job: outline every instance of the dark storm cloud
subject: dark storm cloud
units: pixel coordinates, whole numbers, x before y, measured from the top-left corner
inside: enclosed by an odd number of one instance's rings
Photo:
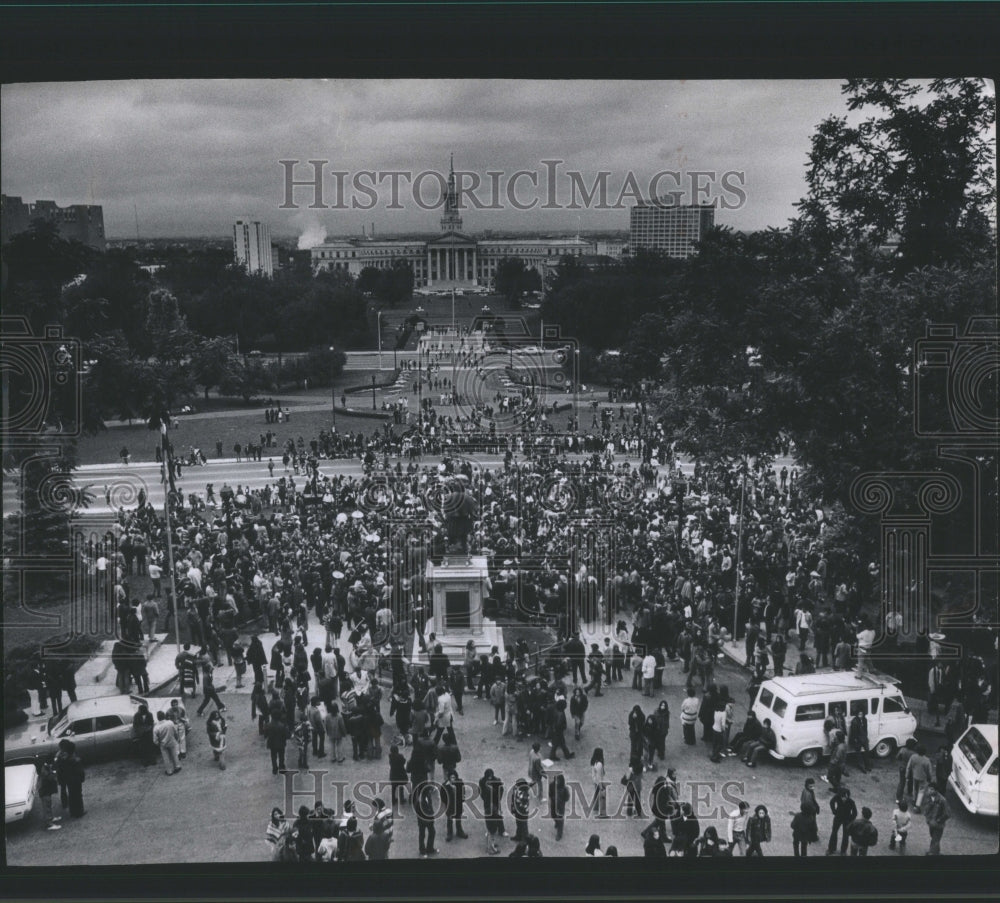
[[[2,181],[4,193],[71,203],[102,203],[109,236],[131,236],[135,231],[133,203],[138,210],[141,230],[145,235],[227,234],[233,218],[248,214],[269,222],[275,235],[294,235],[310,222],[320,222],[331,234],[354,233],[374,221],[380,232],[435,229],[437,215],[404,200],[404,210],[279,211],[284,196],[280,159],[328,159],[330,170],[441,170],[454,150],[457,168],[473,172],[543,170],[542,160],[557,159],[582,172],[588,185],[599,170],[610,171],[613,197],[629,170],[644,178],[661,169],[745,171],[748,201],[744,208],[720,214],[718,221],[740,229],[784,225],[804,190],[803,176],[810,136],[819,120],[845,111],[837,82],[768,82],[395,81],[257,80],[253,81],[162,81],[11,85],[2,88]],[[627,229],[627,211],[537,211],[527,214],[508,210],[466,212],[466,228]]]

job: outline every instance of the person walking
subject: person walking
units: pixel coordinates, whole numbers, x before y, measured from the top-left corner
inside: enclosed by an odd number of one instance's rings
[[[212,701],[220,712],[225,712],[226,707],[219,697],[214,681],[214,667],[210,661],[204,661],[202,667],[202,673],[204,697],[199,707],[196,711],[197,716],[202,716],[205,709],[208,705]]]
[[[214,710],[209,716],[206,726],[208,737],[214,760],[218,762],[220,770],[226,770],[226,765],[224,755],[226,747],[226,740],[227,724],[219,710]]]
[[[561,748],[566,759],[571,759],[575,757],[575,753],[571,752],[566,745],[565,732],[567,725],[566,710],[567,706],[565,698],[561,698],[556,703],[556,709],[551,729],[551,738],[550,743],[551,757],[553,761],[560,761],[557,753]]]
[[[907,779],[911,786],[914,799],[913,813],[921,814],[924,796],[932,780],[933,772],[930,760],[927,755],[926,747],[922,744],[918,744],[914,754],[909,760],[907,767]]]
[[[716,706],[714,714],[712,742],[713,740],[713,747],[710,756],[710,761],[717,763],[721,762],[722,755],[725,748],[726,724],[726,720],[725,703],[721,698],[716,701]]]
[[[483,802],[483,808],[486,825],[486,835],[487,851],[492,855],[498,854],[500,850],[494,838],[505,835],[501,805],[504,789],[502,781],[496,777],[493,769],[486,769],[483,776],[479,782],[480,795]]]
[[[833,823],[826,855],[835,855],[837,851],[838,832],[841,832],[840,849],[840,856],[846,855],[849,841],[848,829],[857,817],[857,807],[850,794],[850,790],[844,786],[839,786],[830,801],[830,809],[833,815]]]
[[[406,791],[409,786],[409,779],[407,773],[407,763],[399,748],[398,741],[390,745],[389,756],[389,778],[391,786],[391,798],[394,808],[406,801]],[[342,757],[336,760],[342,763]]]
[[[923,796],[923,812],[928,828],[930,836],[930,845],[927,855],[940,855],[940,846],[945,826],[951,815],[950,809],[944,796],[931,784],[927,786]]]
[[[872,811],[869,807],[863,807],[860,816],[848,827],[847,832],[850,838],[850,856],[867,856],[869,848],[877,844],[878,838],[877,828],[871,823]]]
[[[182,767],[179,763],[179,742],[177,726],[173,720],[169,719],[163,711],[158,711],[157,716],[157,722],[153,731],[153,741],[159,749],[165,768],[165,773],[169,776],[176,774]]]
[[[771,823],[767,807],[763,805],[759,805],[755,808],[753,816],[747,820],[747,838],[748,842],[747,857],[763,857],[761,844],[771,841],[772,830]]]
[[[607,809],[607,782],[603,748],[597,746],[594,750],[590,761],[593,781],[595,791],[592,808],[596,809],[598,813],[597,818],[608,818]]]

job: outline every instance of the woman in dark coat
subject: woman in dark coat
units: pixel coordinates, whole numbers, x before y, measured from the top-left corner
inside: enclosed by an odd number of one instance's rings
[[[698,717],[703,727],[702,739],[707,742],[712,742],[714,733],[714,722],[718,693],[717,688],[713,682],[708,687],[703,697]]]
[[[550,813],[555,825],[557,842],[562,839],[564,827],[566,805],[569,799],[569,792],[566,786],[565,777],[559,772],[549,784]]]
[[[633,707],[628,717],[628,723],[630,742],[630,758],[641,757],[643,753],[644,745],[644,729],[646,717],[641,707],[638,704]]]
[[[82,785],[85,779],[85,773],[82,762],[76,752],[76,746],[74,742],[64,738],[59,744],[59,751],[55,760],[56,775],[61,789],[64,787],[66,791],[66,800],[71,816],[80,817],[85,814],[82,792]]]
[[[748,844],[747,857],[756,856],[763,856],[761,844],[771,841],[771,822],[766,805],[757,805],[753,815],[747,820],[746,832]]]

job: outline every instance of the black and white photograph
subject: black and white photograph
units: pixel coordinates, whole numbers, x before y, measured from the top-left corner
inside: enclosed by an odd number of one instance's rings
[[[447,78],[146,78],[5,82],[1,88],[5,864],[23,869],[264,864],[269,869],[385,870],[385,860],[458,860],[640,858],[800,859],[965,857],[998,854],[998,598],[1000,586],[995,83],[974,73],[952,77],[663,79]]]

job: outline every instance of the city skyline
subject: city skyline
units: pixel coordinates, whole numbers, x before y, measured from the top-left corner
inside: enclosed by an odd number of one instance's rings
[[[194,80],[20,84],[2,86],[3,193],[104,206],[108,239],[226,236],[236,218],[267,222],[274,237],[360,235],[363,229],[381,234],[435,232],[442,208],[434,206],[437,173],[446,176],[451,152],[458,172],[481,178],[480,205],[462,204],[466,231],[626,231],[636,194],[645,196],[655,173],[676,172],[689,188],[696,173],[714,173],[700,180],[717,184],[727,175],[744,193],[718,213],[717,224],[743,230],[786,226],[805,190],[804,176],[811,134],[827,115],[848,115],[838,80],[636,82],[461,80]],[[372,203],[364,193],[337,207],[335,180],[337,171],[375,185],[383,172],[428,173],[419,203],[404,176],[402,195],[393,203],[384,181],[371,208],[353,209],[353,202]],[[294,161],[294,180],[307,179],[311,160],[323,161],[326,209],[308,209],[316,199],[308,188],[296,187],[290,210],[284,161]],[[521,178],[516,190],[537,202],[528,210],[511,203],[510,182],[519,170],[536,174]],[[608,188],[605,209],[585,198],[604,172]],[[560,180],[558,204],[551,204],[554,172]],[[490,196],[490,174],[504,188]],[[668,193],[674,184],[661,180],[654,186]]]

